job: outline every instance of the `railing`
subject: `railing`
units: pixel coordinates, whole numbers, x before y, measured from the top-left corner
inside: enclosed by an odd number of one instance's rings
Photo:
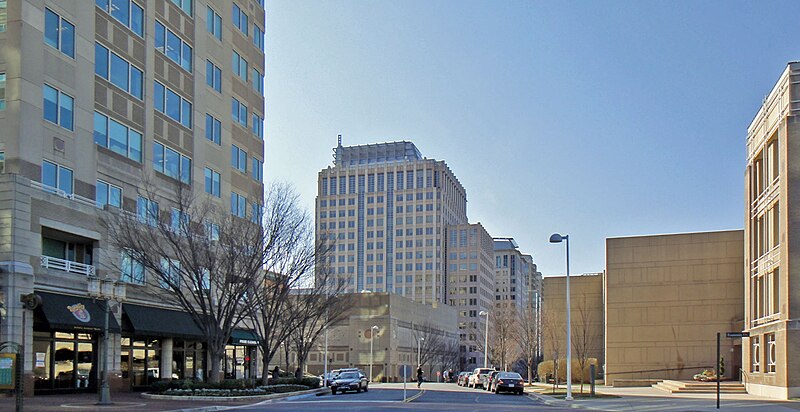
[[[73,193],[67,193],[60,189],[35,181],[31,181],[31,187],[41,190],[45,192],[54,194],[60,197],[72,200],[85,205],[93,207],[97,207],[96,202],[92,200]]]
[[[42,267],[90,276],[95,276],[95,268],[94,266],[72,261],[48,256],[41,256],[40,261]]]

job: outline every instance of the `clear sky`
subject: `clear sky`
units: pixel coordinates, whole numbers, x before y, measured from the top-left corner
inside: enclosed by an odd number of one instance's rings
[[[467,190],[469,221],[482,223],[493,236],[514,236],[523,251],[532,254],[544,275],[564,274],[564,247],[547,243],[551,232],[570,234],[572,273],[603,271],[606,237],[741,228],[744,221],[743,182],[746,128],[788,61],[800,59],[800,3],[793,1],[491,1],[267,0],[266,147],[266,179],[293,182],[307,208],[313,210],[318,171],[330,165],[337,134],[342,133],[346,145],[411,139],[426,157],[445,160]]]

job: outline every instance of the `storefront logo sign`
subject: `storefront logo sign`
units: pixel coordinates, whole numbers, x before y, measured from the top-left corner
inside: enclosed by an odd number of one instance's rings
[[[258,345],[258,342],[254,340],[244,339],[239,339],[238,343],[246,345]]]
[[[86,309],[84,305],[80,303],[75,304],[67,307],[67,308],[72,314],[76,319],[84,323],[88,323],[91,319],[91,315]]]

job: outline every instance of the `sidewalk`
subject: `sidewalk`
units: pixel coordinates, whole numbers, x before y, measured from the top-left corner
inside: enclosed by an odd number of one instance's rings
[[[619,398],[576,399],[572,401],[567,401],[544,394],[534,393],[530,387],[525,391],[529,394],[542,400],[550,406],[591,410],[617,411],[716,411],[716,394],[672,394],[649,387],[618,388],[597,386],[596,393],[619,396]],[[800,402],[792,401],[778,401],[773,399],[744,394],[721,394],[720,410],[743,411],[800,411]],[[573,393],[577,392],[577,388],[573,385]]]
[[[24,399],[24,410],[28,412],[61,411],[112,411],[116,412],[133,411],[173,411],[185,409],[218,410],[233,406],[253,404],[259,401],[221,402],[208,401],[156,400],[142,398],[139,393],[125,392],[127,393],[112,393],[111,397],[115,405],[103,407],[95,405],[99,396],[95,394],[78,394],[44,395],[32,397]],[[0,400],[0,411],[15,411],[16,398],[2,396]]]

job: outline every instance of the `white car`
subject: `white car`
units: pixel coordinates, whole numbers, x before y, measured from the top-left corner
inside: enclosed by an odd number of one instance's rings
[[[476,368],[470,376],[468,382],[468,386],[473,388],[477,388],[478,386],[483,387],[483,378],[487,375],[494,371],[494,369],[488,368]]]

